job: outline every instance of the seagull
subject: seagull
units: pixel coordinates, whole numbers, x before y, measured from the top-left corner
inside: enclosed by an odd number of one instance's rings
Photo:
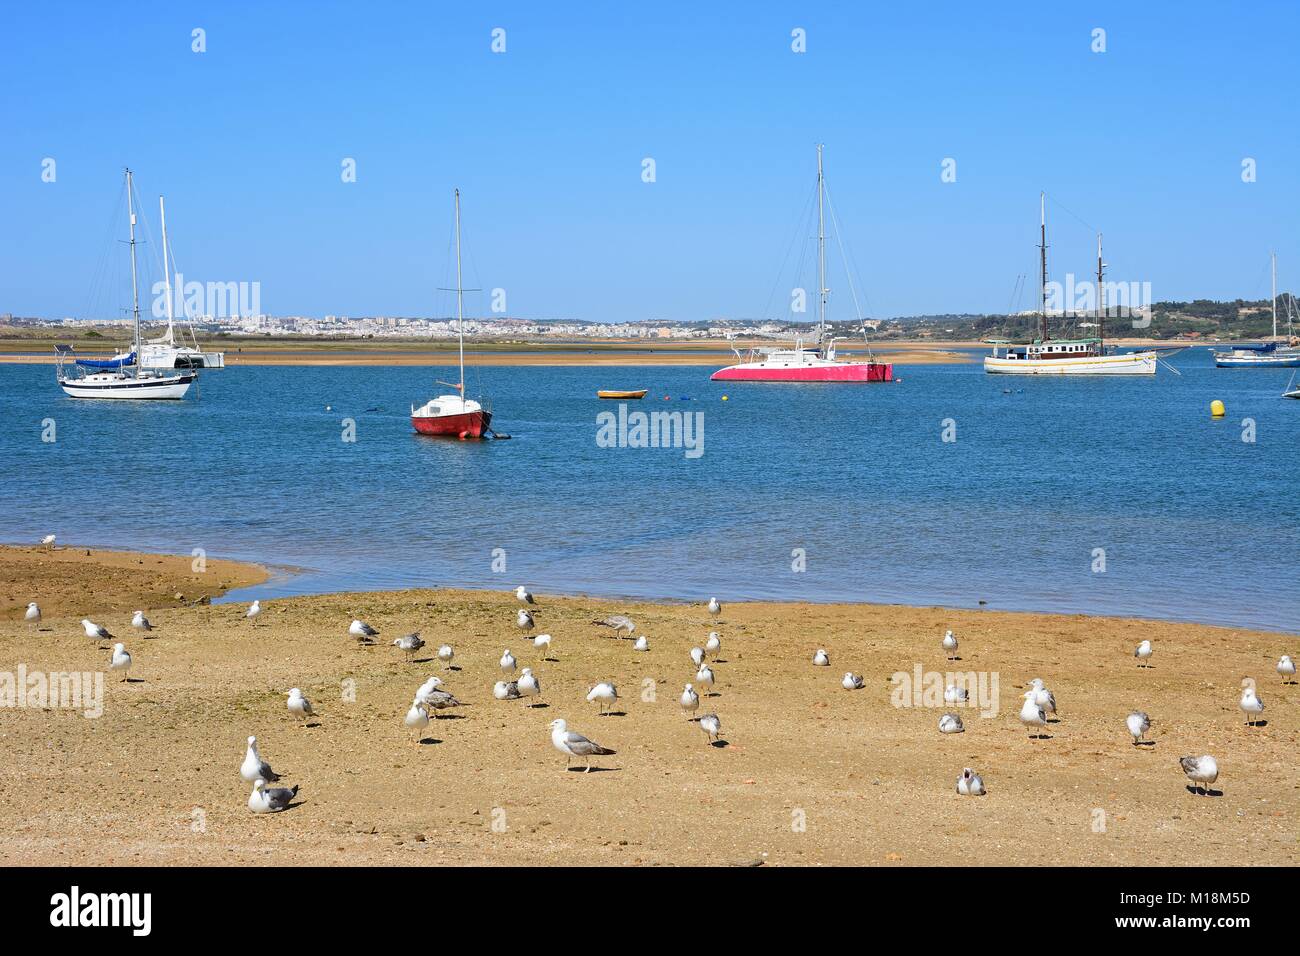
[[[703,649],[699,647],[692,647],[689,653],[692,661],[697,667],[697,668],[703,665],[705,658],[705,653]]]
[[[593,621],[594,624],[609,627],[617,631],[626,631],[629,636],[634,632],[635,626],[633,622],[629,617],[622,615],[614,615],[601,620]]]
[[[500,668],[505,673],[512,673],[516,670],[517,664],[516,658],[512,655],[509,649],[506,649],[503,654],[499,662]]]
[[[958,793],[962,795],[977,796],[984,795],[985,791],[982,778],[970,768],[964,768],[961,775],[957,781],[956,788]]]
[[[131,656],[125,649],[123,643],[115,643],[110,663],[110,669],[115,670],[121,670],[123,673],[123,683],[128,679],[126,673],[132,665],[132,660]]]
[[[494,686],[493,694],[496,699],[501,700],[515,700],[520,698],[518,683],[515,681],[498,681]]]
[[[56,534],[47,534],[41,539],[41,544],[52,549],[54,547],[56,540]]]
[[[148,632],[154,629],[141,610],[136,610],[131,621],[131,626],[136,629]]]
[[[1244,688],[1239,704],[1240,709],[1248,715],[1247,726],[1255,726],[1258,716],[1264,712],[1264,702],[1258,696],[1253,683]]]
[[[1282,655],[1276,666],[1276,672],[1284,678],[1284,683],[1288,683],[1287,678],[1293,678],[1296,673],[1296,667],[1291,658],[1287,655]],[[31,619],[31,609],[36,606],[33,604],[29,606],[28,618]],[[39,622],[39,611],[37,611],[36,618]]]
[[[1030,687],[1035,693],[1035,702],[1049,715],[1056,715],[1057,709],[1054,694],[1046,687],[1041,679],[1035,678],[1028,683]]]
[[[240,768],[240,776],[248,782],[254,782],[260,778],[268,782],[276,782],[280,780],[280,776],[273,771],[269,764],[262,759],[256,744],[256,737],[250,735],[247,740],[248,744],[245,757]]]
[[[1153,651],[1151,641],[1149,640],[1143,640],[1135,650],[1134,655],[1139,661],[1139,667],[1150,666],[1142,663],[1151,657]]]
[[[716,739],[720,737],[720,720],[717,714],[708,714],[699,718],[699,727],[707,734],[707,745],[711,745]]]
[[[1179,762],[1184,772],[1193,785],[1193,790],[1198,790],[1205,795],[1209,794],[1208,785],[1212,785],[1217,780],[1218,768],[1215,758],[1209,754],[1198,757],[1185,756],[1180,758]]]
[[[552,638],[550,634],[540,634],[533,637],[533,646],[541,651],[542,659],[545,660],[550,652],[550,646]]]
[[[823,649],[818,649],[815,654],[813,660],[813,664],[816,666],[829,666],[830,662],[827,652]]]
[[[1145,712],[1131,712],[1126,719],[1126,724],[1129,732],[1133,739],[1134,746],[1137,746],[1151,726],[1151,722],[1148,716]]]
[[[290,690],[287,699],[287,709],[291,712],[305,719],[309,718],[313,716],[313,709],[311,703],[302,693],[300,689],[295,687]]]
[[[517,618],[516,622],[518,627],[526,631],[531,630],[534,625],[534,619],[532,613],[520,607],[517,613]]]
[[[448,692],[435,688],[425,690],[423,686],[416,694],[415,700],[425,706],[427,711],[435,711],[464,705]]]
[[[25,620],[34,626],[39,625],[41,618],[41,612],[36,602],[30,602],[27,607],[25,614]],[[1285,657],[1284,660],[1290,660]],[[1294,669],[1291,671],[1294,673]]]
[[[260,600],[254,600],[247,610],[245,616],[246,619],[251,621],[255,624],[255,618],[261,613],[262,609],[260,604]]]
[[[944,695],[944,702],[951,704],[964,703],[969,699],[969,694],[966,688],[960,687],[955,684],[950,684],[945,688]]]
[[[637,638],[633,646],[633,651],[648,651],[649,649],[648,639],[643,635]]]
[[[946,713],[941,716],[938,727],[941,734],[954,734],[964,732],[964,727],[960,716],[952,713]]]
[[[1019,714],[1019,719],[1030,728],[1036,727],[1040,729],[1040,734],[1030,736],[1041,739],[1046,735],[1041,732],[1042,728],[1046,728],[1047,724],[1046,713],[1036,700],[1036,691],[1031,690],[1025,692],[1022,708]]]
[[[567,730],[567,722],[561,718],[551,722],[550,726],[552,731],[551,737],[553,745],[556,749],[566,754],[570,764],[573,757],[582,757],[586,759],[586,772],[589,773],[591,768],[590,757],[600,755],[614,755],[616,751],[602,747],[582,735]]]
[[[97,641],[113,640],[114,636],[105,628],[87,619],[82,619],[81,623],[87,637],[94,639]]]
[[[721,646],[719,635],[715,632],[711,632],[709,635],[705,645],[705,651],[716,659],[717,655],[720,650]]]
[[[427,706],[416,698],[407,712],[404,719],[405,725],[417,731],[417,744],[422,737],[423,730],[428,724],[430,719]]]
[[[541,689],[539,680],[532,672],[530,668],[524,667],[520,677],[516,683],[518,692],[521,697],[541,697]]]
[[[616,686],[611,682],[600,682],[591,688],[586,697],[587,702],[597,702],[601,713],[605,713],[606,704],[612,709],[618,698]]]
[[[443,662],[445,668],[449,668],[454,657],[454,649],[449,645],[442,645],[437,652],[438,659]]]
[[[706,688],[706,694],[711,695],[711,690],[715,682],[714,674],[709,666],[706,664],[700,666],[695,676],[695,682]]]
[[[372,638],[378,636],[379,632],[368,624],[354,618],[349,627],[349,634],[363,643],[369,643]]]
[[[710,614],[716,616],[721,613],[722,607],[720,603],[716,597],[711,597],[706,608]]]
[[[295,785],[291,788],[265,788],[266,781],[260,778],[255,780],[253,790],[248,801],[248,808],[255,813],[272,813],[286,810],[299,791],[299,786]]]
[[[854,690],[861,689],[864,685],[863,679],[860,675],[856,675],[851,672],[846,672],[841,682],[843,688],[847,690]]]
[[[694,690],[692,684],[687,683],[680,698],[680,704],[682,709],[687,715],[689,721],[692,714],[699,708],[699,696]]]
[[[956,660],[955,652],[958,650],[958,641],[951,630],[947,630],[942,640],[942,647],[947,653],[947,660]]]
[[[393,641],[392,644],[407,652],[408,659],[410,659],[414,653],[425,646],[426,642],[421,639],[419,631],[403,636]]]
[[[429,694],[443,685],[442,679],[436,676],[432,676],[424,682],[416,692],[416,699],[420,699],[424,695]]]
[[[530,605],[535,604],[533,596],[523,585],[520,585],[515,592],[516,597],[519,601]]]

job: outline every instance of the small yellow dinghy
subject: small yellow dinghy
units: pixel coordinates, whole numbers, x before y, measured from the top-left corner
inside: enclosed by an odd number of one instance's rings
[[[647,389],[640,390],[598,390],[597,397],[601,399],[628,400],[633,399],[642,399],[647,393]]]

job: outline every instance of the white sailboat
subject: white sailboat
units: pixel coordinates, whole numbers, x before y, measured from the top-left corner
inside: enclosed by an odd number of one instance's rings
[[[1043,374],[1060,375],[1091,375],[1102,374],[1149,375],[1156,373],[1158,358],[1156,351],[1147,350],[1130,353],[1107,352],[1104,341],[1104,292],[1101,238],[1098,234],[1097,295],[1098,336],[1069,339],[1052,339],[1048,333],[1045,198],[1044,192],[1040,197],[1040,336],[1031,342],[1017,345],[996,343],[992,355],[984,358],[984,368],[987,373],[1031,375]]]
[[[1276,253],[1270,253],[1271,269],[1271,290],[1272,338],[1263,344],[1248,344],[1236,345],[1225,351],[1214,351],[1215,365],[1219,368],[1253,368],[1300,367],[1300,348],[1295,345],[1292,323],[1292,297],[1288,295],[1287,324],[1288,328],[1285,342],[1278,341],[1276,262]]]
[[[188,371],[170,375],[150,372],[141,364],[141,333],[135,241],[136,214],[134,209],[132,172],[127,168],[126,175],[134,325],[133,352],[107,360],[76,359],[71,346],[57,346],[56,379],[65,393],[73,398],[116,399],[182,399],[196,377],[196,372]],[[170,281],[168,277],[168,295],[170,307]]]

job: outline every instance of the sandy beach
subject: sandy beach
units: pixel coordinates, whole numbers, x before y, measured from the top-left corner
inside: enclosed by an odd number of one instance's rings
[[[195,603],[265,578],[265,569],[212,560],[196,575],[190,559],[69,549],[0,548],[2,672],[105,671],[110,652],[84,636],[78,619],[88,615],[114,632],[135,657],[129,683],[105,672],[102,717],[70,709],[6,706],[0,713],[6,759],[0,796],[0,862],[7,864],[686,864],[751,865],[1295,864],[1300,792],[1294,771],[1300,691],[1273,673],[1278,655],[1298,651],[1292,636],[1136,620],[890,606],[728,603],[715,621],[701,606],[538,595],[537,629],[555,639],[545,662],[515,627],[514,580],[497,592],[429,590],[315,596],[268,601],[256,627],[243,619],[246,603]],[[972,672],[998,693],[986,718],[974,707],[897,705],[895,674]],[[716,693],[700,706],[721,716],[725,746],[710,746],[676,701],[695,670],[687,655],[712,629],[721,634]],[[254,816],[238,770],[249,734],[286,784],[301,784],[300,803],[282,815]],[[416,686],[435,673],[463,703],[417,736],[401,723]],[[546,728],[557,717],[618,754],[595,760],[600,773],[567,772]],[[1017,719],[1022,687],[1037,675],[1053,689],[1061,711],[1046,740],[1031,740]],[[544,708],[492,699],[505,647],[541,676]],[[1212,752],[1222,771],[1212,797],[1190,794],[1177,757]],[[1257,679],[1268,724],[1248,729],[1236,704],[1243,678]],[[629,614],[649,639],[648,653],[591,622],[612,613]],[[614,680],[622,697],[614,714],[602,716],[583,697],[598,680]],[[1123,724],[1132,708],[1151,714],[1153,747],[1133,746]],[[313,701],[319,716],[305,726],[285,709],[285,693],[296,685]],[[981,772],[990,792],[982,798],[959,797],[953,783],[966,765]],[[413,663],[388,641],[414,629],[430,643]],[[346,631],[355,616],[380,629],[378,643],[362,647]],[[943,737],[935,727],[945,709],[961,714],[967,732]],[[960,637],[959,661],[947,662],[938,642],[947,627]],[[1156,645],[1151,669],[1139,669],[1132,648],[1145,637]],[[441,642],[456,647],[456,669],[444,672],[432,653]],[[157,629],[147,637],[128,625],[133,609],[143,608]],[[30,599],[45,610],[39,630],[20,619]],[[865,688],[846,692],[839,684],[846,669],[865,676]],[[819,646],[830,653],[831,667],[810,665]]]

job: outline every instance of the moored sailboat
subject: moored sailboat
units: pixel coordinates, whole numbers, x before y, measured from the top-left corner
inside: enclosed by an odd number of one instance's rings
[[[1288,298],[1287,320],[1288,324],[1288,335],[1285,343],[1278,343],[1276,269],[1276,254],[1271,254],[1271,292],[1272,336],[1270,341],[1259,344],[1242,344],[1233,346],[1227,350],[1214,352],[1215,363],[1217,368],[1300,368],[1300,348],[1293,344],[1291,310],[1292,298]]]

